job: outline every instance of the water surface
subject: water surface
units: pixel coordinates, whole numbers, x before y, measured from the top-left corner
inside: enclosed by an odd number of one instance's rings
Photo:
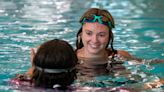
[[[116,27],[113,31],[115,36],[114,41],[114,45],[115,49],[122,49],[128,51],[133,55],[140,58],[147,59],[164,59],[164,31],[163,33],[164,27],[164,11],[163,0],[128,0],[82,0],[84,1],[76,0],[17,0],[0,0],[0,79],[1,77],[0,86],[0,90],[8,90],[9,86],[4,83],[4,81],[8,80],[16,74],[26,71],[30,65],[30,48],[37,46],[45,41],[56,38],[63,39],[67,41],[74,47],[75,47],[76,34],[79,29],[81,25],[78,21],[82,14],[89,8],[93,7],[97,7],[104,8],[110,11],[114,18],[115,19]],[[160,68],[153,71],[153,73],[157,72],[161,72],[164,70],[159,63]]]

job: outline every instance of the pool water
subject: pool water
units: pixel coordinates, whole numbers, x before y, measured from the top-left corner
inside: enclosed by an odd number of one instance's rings
[[[82,14],[89,8],[93,7],[97,7],[104,8],[110,11],[114,18],[115,19],[116,27],[113,31],[115,36],[114,41],[114,49],[121,49],[125,50],[129,52],[133,55],[139,58],[145,59],[146,62],[156,59],[164,59],[164,15],[164,11],[163,0],[135,0],[137,1],[131,0],[81,0],[83,1],[77,0],[19,0],[0,0],[0,80],[0,91],[12,91],[11,86],[6,83],[11,78],[15,76],[15,74],[25,72],[30,66],[30,49],[37,46],[45,41],[56,38],[63,39],[67,41],[74,47],[75,47],[76,34],[80,27],[81,26],[78,21]],[[164,67],[164,63],[156,63],[152,64],[146,63],[138,66],[136,71],[135,66],[129,66],[125,64],[126,67],[130,67],[130,70],[134,72],[134,76],[137,72],[140,76],[150,76],[148,77],[143,77],[141,81],[144,79],[148,79],[146,81],[153,78],[164,78]],[[99,76],[95,78],[105,84],[105,87],[110,87],[121,86],[116,82],[112,82],[115,80],[109,82],[103,81],[114,77],[106,76]],[[93,85],[88,82],[84,83],[84,85],[93,87],[93,86],[97,87],[96,81],[94,81]],[[124,80],[124,76],[123,78],[120,80]],[[156,90],[162,90],[161,88]],[[138,85],[141,83],[139,81]],[[135,88],[137,85],[135,83]],[[104,85],[102,86],[99,87],[104,87]]]

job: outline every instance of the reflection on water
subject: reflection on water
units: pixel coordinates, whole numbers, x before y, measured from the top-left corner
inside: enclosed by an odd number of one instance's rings
[[[15,73],[25,72],[30,65],[29,61],[30,63],[29,52],[30,48],[37,46],[41,43],[47,40],[57,38],[66,40],[70,43],[75,47],[76,32],[80,27],[78,21],[80,17],[88,8],[93,7],[97,7],[104,8],[110,11],[115,19],[116,27],[113,31],[115,36],[114,47],[117,49],[123,49],[128,51],[135,56],[140,57],[146,59],[164,59],[164,31],[163,33],[164,25],[164,12],[163,0],[135,0],[137,1],[131,0],[82,0],[84,1],[76,0],[16,0],[1,0],[0,3],[0,47],[1,45],[0,52],[0,61],[1,59],[0,66],[0,77],[2,80],[6,80],[9,78],[13,77]],[[155,66],[159,67],[159,70],[150,66],[144,66],[153,73],[157,72],[155,71],[161,72],[163,68],[161,68],[160,64]],[[4,88],[3,82],[0,82],[0,89]],[[162,76],[164,74],[158,74],[158,76]]]
[[[98,63],[100,60],[94,61],[96,60],[92,61],[91,59],[84,59],[83,57],[83,61],[78,67],[79,71],[78,72],[78,79],[77,79],[75,84],[73,85],[79,85],[83,87],[100,87],[104,88],[105,87],[109,88],[118,87],[124,87],[128,89],[134,88],[134,90],[146,90],[144,88],[145,83],[155,80],[159,80],[160,78],[164,78],[164,73],[162,72],[164,69],[162,67],[164,63],[164,61],[156,60],[144,60],[140,61],[134,60],[129,60],[125,62],[121,62],[123,63],[117,61],[112,68],[112,71],[108,71],[107,66],[103,66],[105,62],[104,60],[102,63]],[[101,69],[105,69],[101,73],[99,71],[103,70]],[[99,73],[98,75],[97,77],[96,73]],[[159,88],[160,90],[162,89],[160,88]],[[133,90],[132,92],[134,92]],[[139,91],[135,91],[137,92]],[[107,61],[106,62],[107,64]],[[97,61],[97,64],[96,63]],[[85,64],[87,65],[84,65]]]

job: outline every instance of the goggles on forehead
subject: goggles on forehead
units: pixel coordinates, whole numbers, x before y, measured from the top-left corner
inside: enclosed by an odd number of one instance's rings
[[[93,16],[85,17],[83,18],[81,22],[83,24],[86,22],[92,22],[92,23],[97,21],[98,22],[101,24],[103,24],[109,26],[110,28],[114,28],[114,24],[113,26],[109,19],[107,19],[107,18],[102,16],[92,15]]]

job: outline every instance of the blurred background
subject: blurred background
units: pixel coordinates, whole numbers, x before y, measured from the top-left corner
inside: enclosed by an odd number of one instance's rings
[[[0,81],[0,90],[8,89],[7,85],[3,82],[13,77],[16,73],[25,72],[30,66],[30,48],[36,47],[40,44],[48,40],[56,38],[66,40],[75,48],[76,34],[81,26],[79,19],[86,10],[92,7],[103,8],[108,10],[113,16],[115,20],[116,26],[113,30],[115,38],[114,39],[114,49],[121,49],[125,50],[129,52],[133,55],[140,58],[147,59],[164,59],[164,11],[163,0],[0,0],[0,79],[4,81]]]

